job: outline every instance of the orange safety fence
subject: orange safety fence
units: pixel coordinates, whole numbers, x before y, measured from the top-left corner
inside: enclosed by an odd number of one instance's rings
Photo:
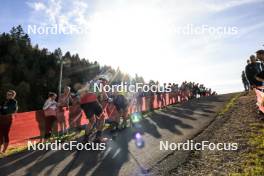
[[[35,141],[33,140],[39,141],[42,136],[44,136],[45,130],[45,118],[44,114],[42,110],[32,111],[28,112],[16,113],[9,117],[4,118],[0,118],[2,125],[6,119],[10,118],[11,122],[12,122],[9,131],[9,146],[24,144],[29,140]],[[69,129],[73,128],[78,127],[87,123],[87,120],[83,112],[80,109],[78,113],[75,107],[64,108],[64,114],[66,126]],[[156,95],[152,96],[142,97],[141,103],[141,112],[147,111],[151,109],[157,109],[161,106],[158,100]],[[184,92],[179,93],[169,93],[165,95],[165,105],[174,104],[180,102],[187,101],[191,93]],[[104,111],[106,118],[111,118],[116,116],[117,112],[114,105],[110,103],[105,106]],[[134,103],[135,104],[131,103],[129,107],[129,114],[136,112],[138,104]],[[57,127],[60,131],[59,127]]]

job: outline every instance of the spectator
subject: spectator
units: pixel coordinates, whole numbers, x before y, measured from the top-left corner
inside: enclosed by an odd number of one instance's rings
[[[172,89],[174,89],[174,85],[171,83],[169,83],[168,86],[168,88],[171,88],[171,90],[172,91],[168,92],[168,96],[169,98],[168,102],[169,106],[171,104],[173,104],[174,93],[173,95],[174,90]]]
[[[178,84],[173,83],[173,91],[174,103],[177,103],[178,101]]]
[[[52,133],[52,129],[54,126],[57,119],[57,102],[55,101],[57,96],[56,93],[50,92],[49,91],[48,98],[45,103],[43,107],[45,119],[45,138],[46,138],[50,137]]]
[[[158,91],[156,93],[157,100],[158,108],[163,108],[162,97],[161,93],[162,95],[162,93]]]
[[[132,98],[130,103],[132,107],[131,110],[131,112],[140,112],[142,111],[143,97],[142,99],[143,95],[143,94],[142,90],[137,91],[139,92],[135,92],[132,94]]]
[[[141,112],[142,111],[143,99],[143,94],[142,90],[139,90],[136,94],[136,112]]]
[[[249,91],[249,87],[250,87],[249,83],[246,77],[245,71],[242,71],[242,75],[241,78],[242,76],[242,80],[244,87],[245,91]]]
[[[251,87],[261,86],[264,84],[256,79],[256,75],[260,73],[263,69],[263,64],[260,63],[256,61],[256,57],[253,55],[250,56],[250,61],[251,63],[246,66],[245,70],[246,76],[248,80]]]
[[[255,75],[256,80],[262,82],[261,86],[262,84],[263,86],[264,78],[264,62],[263,64],[264,60],[264,50],[258,50],[256,53],[257,58],[260,62],[263,69],[262,68],[260,73],[259,71],[259,73]]]
[[[161,106],[162,108],[166,108],[167,103],[166,98],[166,85],[168,84],[164,83],[163,86],[162,90],[164,91],[162,92],[161,93]]]
[[[247,60],[247,65],[251,63],[250,60]]]
[[[64,108],[70,109],[69,108],[69,103],[72,102],[71,93],[71,88],[67,86],[65,88],[64,86],[64,91],[62,95],[60,96],[58,100],[57,113],[57,120],[60,127],[60,131],[61,129],[62,133],[65,133],[66,131],[66,124],[65,119]]]
[[[212,91],[210,87],[209,89],[209,96],[213,95],[212,94]]]
[[[16,113],[18,109],[17,102],[15,98],[16,96],[16,92],[13,90],[8,90],[6,94],[6,99],[0,106],[0,151],[1,153],[5,153],[9,143],[9,133],[12,122],[12,114]],[[3,149],[2,147],[3,145]]]
[[[70,128],[75,128],[80,129],[82,113],[82,110],[80,106],[80,102],[78,97],[79,96],[75,95],[70,96],[72,97],[72,105],[73,106],[69,107],[69,122]]]
[[[261,61],[263,64],[264,60],[264,50],[258,50],[256,53],[256,55],[257,59]]]
[[[197,84],[199,83],[195,84],[193,88],[194,90],[193,91],[195,98],[199,98],[200,96],[199,97],[200,93],[199,84]]]
[[[150,88],[146,93],[145,103],[148,105],[148,110],[150,111],[154,111],[154,104],[155,96],[154,91],[156,90],[152,91]],[[148,86],[150,87],[156,84],[155,83],[152,79],[150,82],[149,80]]]

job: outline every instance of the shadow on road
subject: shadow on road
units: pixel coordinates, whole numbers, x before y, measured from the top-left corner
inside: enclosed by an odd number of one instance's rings
[[[198,111],[199,118],[206,117],[216,112],[212,110],[216,106],[210,104],[211,101],[218,102],[222,102],[223,100],[216,97],[208,97],[210,98],[199,100],[193,100],[179,105],[168,107],[170,108],[160,111],[154,111],[150,117],[143,119],[135,128],[128,128],[119,133],[116,139],[107,143],[107,149],[104,151],[61,151],[63,150],[55,151],[28,151],[10,156],[0,160],[0,165],[1,175],[5,175],[21,173],[26,173],[26,175],[39,175],[39,173],[45,173],[45,175],[54,175],[53,172],[57,175],[92,175],[96,176],[109,175],[118,175],[124,163],[133,161],[136,173],[145,173],[144,169],[130,151],[130,144],[134,139],[135,134],[139,133],[142,135],[148,134],[156,138],[162,138],[161,129],[165,129],[177,135],[184,135],[180,129],[192,129],[193,126],[185,122],[185,119],[195,121],[198,119],[194,116],[195,111]]]

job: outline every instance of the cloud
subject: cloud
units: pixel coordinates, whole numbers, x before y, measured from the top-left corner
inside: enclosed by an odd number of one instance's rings
[[[46,9],[46,7],[44,3],[40,2],[27,2],[27,5],[36,11],[40,11]]]
[[[240,68],[243,68],[243,63],[239,60],[234,59],[243,57],[231,51],[242,46],[240,43],[233,44],[226,41],[226,38],[216,38],[210,35],[204,35],[190,36],[178,35],[173,31],[173,27],[178,26],[184,26],[187,24],[218,24],[222,25],[221,20],[228,24],[231,17],[236,22],[236,18],[239,13],[232,16],[217,16],[218,12],[253,2],[258,2],[258,0],[248,1],[250,0],[226,0],[206,1],[187,0],[180,3],[173,0],[164,1],[160,0],[151,1],[147,0],[135,0],[131,1],[119,0],[97,0],[90,4],[90,1],[80,0],[47,0],[39,10],[34,10],[35,5],[30,5],[33,10],[34,15],[39,22],[45,19],[47,24],[52,24],[89,26],[89,30],[86,35],[74,36],[74,40],[67,44],[70,51],[79,53],[81,57],[85,57],[99,62],[105,64],[109,64],[131,74],[137,73],[148,79],[156,79],[161,82],[166,81],[172,81],[179,82],[186,79],[204,83],[218,90],[225,86],[230,86],[234,90],[240,86]],[[251,31],[259,28],[263,25],[259,24],[245,31]],[[218,17],[218,20],[212,19],[208,20],[210,15]],[[224,89],[230,91],[228,87]]]
[[[68,0],[48,0],[44,3],[45,2],[27,2],[27,5],[34,10],[32,16],[35,20],[34,19],[35,22],[39,21],[41,23],[45,23],[50,25],[54,24],[61,25],[82,25],[87,24],[87,12],[88,12],[87,8],[88,6],[85,0],[74,0],[76,1]]]
[[[242,5],[256,2],[260,2],[262,0],[217,0],[213,2],[208,0],[205,1],[187,0],[180,3],[174,0],[167,0],[166,2],[159,0],[155,0],[151,1],[147,0],[122,1],[118,0],[113,0],[110,2],[107,0],[97,0],[94,4],[95,13],[104,13],[107,8],[114,10],[121,10],[119,9],[128,6],[135,7],[141,7],[149,9],[157,9],[157,8],[165,10],[167,14],[174,15],[173,19],[170,20],[174,22],[185,21],[187,17],[187,19],[197,15],[201,16],[201,18],[208,13],[217,12]],[[88,7],[90,1],[86,0],[48,0],[44,2],[39,0],[36,2],[31,1],[27,2],[28,6],[34,10],[34,15],[44,20],[48,23],[55,24],[67,25],[71,24],[76,25],[88,25],[90,18],[94,17],[92,13]]]
[[[229,9],[235,7],[251,3],[261,2],[261,0],[228,0],[226,1],[220,0],[216,1],[207,1],[207,2],[203,4],[205,8],[211,11],[213,11],[217,12]]]
[[[41,10],[42,10],[46,8],[44,4],[42,3],[37,3],[33,4],[35,5],[35,10],[38,10],[36,11]]]
[[[255,24],[251,25],[241,28],[238,36],[236,37],[239,38],[240,38],[259,29],[264,27],[264,22],[262,22]]]

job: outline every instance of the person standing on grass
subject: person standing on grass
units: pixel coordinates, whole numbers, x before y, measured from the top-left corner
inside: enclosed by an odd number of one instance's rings
[[[245,73],[251,87],[252,88],[254,88],[258,86],[262,86],[264,84],[256,78],[257,75],[262,72],[263,68],[263,64],[259,62],[257,62],[256,57],[253,55],[251,55],[250,58],[250,64],[247,65],[245,69]]]
[[[6,94],[6,99],[0,106],[0,151],[1,153],[5,153],[9,143],[9,133],[12,122],[12,115],[17,112],[18,108],[17,101],[15,98],[16,96],[16,92],[13,90],[8,90]],[[3,145],[3,149],[2,147]]]
[[[57,118],[57,106],[56,97],[57,97],[56,93],[52,92],[49,92],[48,97],[48,98],[45,103],[43,107],[45,119],[45,136],[44,136],[46,139],[50,137],[52,133],[52,129],[54,126],[56,122]]]
[[[264,84],[264,50],[258,50],[256,53],[257,59],[261,62],[262,66],[263,66],[261,71],[255,75],[255,79],[260,82],[261,82],[261,86],[263,86]]]
[[[244,86],[244,88],[246,92],[249,91],[249,87],[250,87],[249,83],[246,77],[245,71],[242,71],[242,76],[241,74],[243,84]]]

